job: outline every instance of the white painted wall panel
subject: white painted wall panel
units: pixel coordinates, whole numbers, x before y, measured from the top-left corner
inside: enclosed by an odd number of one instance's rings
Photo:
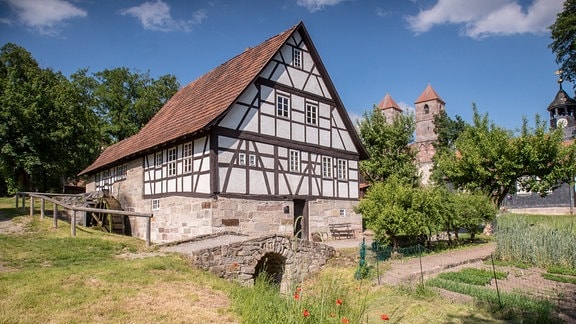
[[[344,149],[344,143],[343,143],[341,138],[340,138],[338,129],[333,128],[332,131],[332,147],[339,149]]]
[[[271,78],[272,80],[282,84],[284,84],[291,87],[292,85],[291,81],[290,81],[288,73],[286,71],[285,67],[281,64],[274,72],[273,76]]]
[[[292,140],[302,142],[306,139],[304,138],[305,132],[305,127],[303,126],[305,125],[293,123],[295,124],[292,124]]]
[[[218,139],[218,146],[224,148],[228,148],[234,150],[236,150],[238,146],[239,140],[237,139],[232,138],[224,136],[219,136]]]
[[[273,154],[274,152],[274,147],[273,145],[261,143],[257,143],[257,148],[260,154]]]
[[[323,196],[328,197],[334,197],[333,181],[331,180],[322,180],[322,184]]]
[[[296,122],[303,123],[304,123],[304,116],[305,116],[303,112],[298,110],[292,110],[292,120]]]
[[[277,132],[276,136],[279,137],[287,139],[291,138],[290,137],[290,122],[287,120],[282,119],[278,119],[276,120],[277,128]]]
[[[202,137],[195,140],[194,139],[193,150],[193,154],[196,158],[196,156],[204,154],[204,147],[208,138],[209,137]],[[209,150],[209,145],[206,145],[206,150]]]
[[[340,115],[337,110],[333,110],[332,119],[333,117],[334,122],[336,127],[341,128],[345,128],[345,126],[341,116]]]
[[[272,104],[266,102],[262,102],[260,108],[261,113],[273,116],[275,113],[275,106]]]
[[[249,179],[250,177],[250,194],[268,194],[266,183],[264,177],[264,173],[260,171],[254,170],[250,170]]]
[[[303,69],[308,72],[310,72],[314,67],[314,63],[309,52],[307,52],[303,51],[302,53]]]
[[[317,77],[311,77],[306,84],[306,86],[304,90],[305,91],[316,94],[317,95],[322,96],[322,90]]]
[[[347,182],[338,182],[338,197],[341,198],[349,198],[350,195],[349,190],[349,186]]]
[[[319,144],[319,132],[318,128],[314,127],[307,126],[306,129],[306,142],[310,144]]]
[[[231,129],[237,129],[239,125],[238,126],[239,122],[245,113],[248,108],[244,106],[239,105],[235,104],[229,111],[223,119],[219,124],[219,126],[220,126]]]
[[[176,192],[176,187],[177,189],[176,183],[176,179],[169,179],[166,184],[167,186],[167,192]]]
[[[218,161],[224,163],[231,163],[234,157],[234,152],[228,151],[220,151],[218,155]]]
[[[263,70],[260,74],[260,76],[267,79],[271,78],[273,71],[274,64],[268,64]],[[280,55],[276,55],[275,58],[278,58],[279,56]]]
[[[332,99],[332,96],[331,96],[327,86],[324,82],[321,82],[320,85],[322,89],[324,97],[331,99]]]
[[[200,172],[201,171],[209,171],[210,169],[210,158],[208,157],[206,157],[202,159],[201,168]]]
[[[225,192],[232,193],[246,193],[246,170],[238,168],[232,168],[230,174],[230,178],[228,182],[228,186]],[[220,188],[223,188],[225,179],[226,179],[227,169],[225,168],[220,168],[219,170],[220,184]]]
[[[319,127],[326,129],[329,129],[331,127],[331,123],[330,119],[323,118],[319,118]]]
[[[351,198],[355,199],[359,198],[359,188],[358,190],[359,185],[358,182],[352,181],[349,182],[350,189],[350,193],[349,198]]]
[[[258,132],[258,118],[257,109],[250,109],[248,113],[248,114],[243,122],[240,126],[240,130],[254,132]]]
[[[331,143],[331,132],[328,130],[319,129],[320,135],[320,145],[328,147],[330,147]]]
[[[265,135],[275,136],[276,131],[275,133],[276,126],[275,119],[272,117],[262,115],[261,118],[261,133]]]
[[[210,178],[209,174],[203,174],[205,175],[200,175],[198,179],[199,179],[197,185],[197,191],[195,192],[202,193],[210,193]]]
[[[346,150],[354,152],[357,152],[357,150],[354,144],[353,143],[351,138],[348,132],[340,130],[341,136],[342,139],[344,143],[343,143]]]
[[[192,192],[192,177],[191,175],[187,175],[182,177],[182,191],[185,192]]]
[[[348,176],[349,180],[356,180],[360,179],[358,177],[358,171],[354,170],[348,170]]]
[[[291,79],[293,83],[295,88],[301,90],[305,88],[305,84],[307,80],[309,74],[304,71],[297,69],[293,68],[289,68],[288,72],[290,73]]]

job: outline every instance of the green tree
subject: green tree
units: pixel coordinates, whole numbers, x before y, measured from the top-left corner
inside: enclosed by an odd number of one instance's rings
[[[558,14],[555,23],[550,26],[552,42],[549,47],[556,56],[556,62],[560,65],[566,79],[570,81],[576,81],[576,0],[566,0],[564,3],[563,11]]]
[[[415,214],[413,208],[413,200],[418,189],[411,185],[408,185],[397,176],[393,175],[388,178],[386,182],[376,182],[372,184],[364,197],[357,206],[356,211],[362,214],[368,228],[374,231],[375,238],[382,243],[391,242],[396,251],[398,245],[397,237],[401,235],[416,236],[422,232],[422,220],[418,218],[419,214]]]
[[[566,161],[570,160],[573,155],[574,146],[562,147],[562,130],[547,131],[546,123],[537,117],[535,128],[529,128],[525,119],[521,133],[518,137],[514,137],[512,132],[489,122],[487,115],[480,115],[474,106],[473,124],[463,131],[455,142],[455,150],[443,152],[438,156],[435,172],[440,172],[455,188],[473,192],[480,191],[491,198],[495,205],[499,207],[507,194],[515,190],[518,182],[528,191],[538,192],[543,195],[559,186],[562,181],[567,179],[569,166]]]
[[[359,133],[363,143],[370,155],[370,159],[360,162],[360,171],[368,183],[373,183],[387,180],[391,175],[396,175],[401,181],[417,185],[419,182],[418,168],[415,161],[416,153],[410,146],[414,139],[415,121],[412,115],[399,114],[391,123],[387,121],[385,116],[375,107],[372,111],[364,113],[364,119],[358,122]]]
[[[95,117],[89,108],[79,99],[73,86],[63,75],[40,67],[29,52],[15,44],[7,43],[0,50],[0,174],[6,183],[7,191],[11,193],[20,190],[37,190],[46,191],[61,187],[62,181],[68,175],[76,175],[89,159],[93,159],[98,150],[96,146],[91,144],[91,126]]]
[[[471,240],[474,241],[476,235],[479,231],[479,226],[493,220],[496,215],[496,210],[488,197],[480,192],[475,193],[465,192],[458,192],[453,194],[452,198],[457,221],[457,225],[455,229],[462,228],[466,229],[471,236]]]
[[[164,75],[156,79],[152,78],[148,72],[144,73],[131,72],[128,68],[122,67],[113,69],[108,69],[95,73],[91,77],[87,75],[87,70],[80,70],[73,76],[78,82],[88,88],[83,91],[92,95],[92,101],[94,112],[103,120],[102,128],[105,138],[105,144],[111,144],[129,137],[137,133],[154,115],[178,90],[180,86],[174,75]]]
[[[434,124],[435,126],[434,131],[437,135],[437,139],[433,144],[437,153],[434,155],[433,160],[434,164],[432,169],[431,180],[435,183],[440,185],[444,183],[445,179],[445,175],[440,172],[436,166],[439,155],[440,157],[443,153],[454,152],[455,150],[455,141],[468,125],[460,116],[456,115],[454,119],[449,117],[444,109],[434,116]]]

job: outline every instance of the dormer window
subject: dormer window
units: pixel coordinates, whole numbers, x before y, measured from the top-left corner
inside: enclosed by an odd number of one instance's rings
[[[296,67],[301,68],[302,66],[302,54],[301,50],[297,48],[293,48],[293,58],[292,63],[293,61],[293,66]]]

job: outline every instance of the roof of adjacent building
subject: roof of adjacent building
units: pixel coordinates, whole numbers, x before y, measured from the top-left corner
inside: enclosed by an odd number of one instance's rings
[[[399,111],[402,112],[402,110],[399,106],[389,94],[390,93],[387,93],[377,106],[380,110],[390,109],[394,109]]]
[[[219,121],[247,87],[256,79],[261,71],[271,60],[293,33],[298,30],[304,35],[310,38],[302,21],[294,26],[254,47],[248,49],[182,88],[162,107],[138,133],[106,148],[94,162],[80,173],[80,175],[95,172],[110,166],[118,162],[134,158],[146,152],[157,149],[165,145],[207,130]],[[353,125],[345,111],[344,118],[359,149],[361,158],[366,158],[367,154],[355,132]],[[344,108],[335,90],[333,96],[337,105]],[[335,89],[326,72],[326,81],[328,88]],[[309,49],[317,55],[314,45],[310,44]],[[326,71],[321,62],[317,62],[321,71]]]
[[[416,104],[428,101],[437,100],[443,103],[444,104],[445,103],[436,92],[429,83],[421,95],[416,99],[415,104]]]

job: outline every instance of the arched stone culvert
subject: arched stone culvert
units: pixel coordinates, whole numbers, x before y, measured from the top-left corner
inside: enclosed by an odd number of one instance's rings
[[[272,252],[270,253],[266,253],[258,262],[255,268],[253,280],[256,280],[257,277],[264,273],[268,276],[271,282],[279,286],[282,282],[283,275],[285,270],[286,258],[278,253]]]

